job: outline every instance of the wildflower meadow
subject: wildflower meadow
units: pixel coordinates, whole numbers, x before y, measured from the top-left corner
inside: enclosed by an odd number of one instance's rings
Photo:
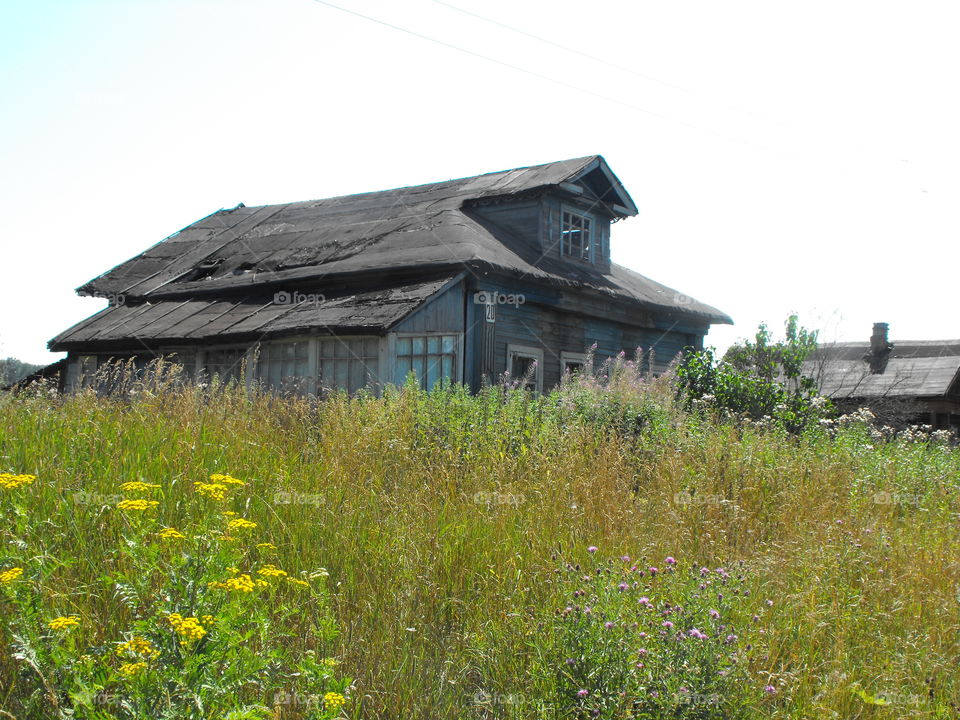
[[[944,433],[883,431],[867,413],[798,425],[737,416],[708,402],[680,402],[671,373],[654,379],[620,358],[595,377],[570,379],[548,396],[497,385],[472,395],[462,388],[390,388],[380,396],[281,397],[229,384],[188,385],[173,371],[128,383],[122,394],[57,395],[41,385],[0,399],[0,719],[175,719],[485,718],[954,718],[960,716],[960,453]]]

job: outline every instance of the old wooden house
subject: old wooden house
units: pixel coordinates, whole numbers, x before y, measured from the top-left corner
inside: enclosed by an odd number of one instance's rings
[[[928,424],[937,429],[960,428],[960,339],[929,341],[889,341],[887,323],[875,323],[869,342],[844,342],[821,346],[805,364],[805,374],[817,380],[822,393],[832,399],[841,409],[849,410],[859,407],[872,407],[884,422]]]
[[[635,204],[602,157],[592,156],[425,185],[288,204],[220,209],[77,289],[80,294],[108,298],[110,306],[52,339],[50,350],[68,352],[64,384],[68,390],[89,381],[98,366],[115,359],[132,359],[139,366],[158,356],[174,358],[196,376],[236,377],[245,366],[245,381],[309,392],[335,388],[356,389],[403,382],[412,373],[424,387],[443,380],[477,386],[504,375],[528,378],[530,387],[542,391],[557,384],[563,373],[579,369],[593,344],[597,360],[639,348],[655,350],[655,370],[668,364],[685,346],[700,347],[711,323],[731,323],[725,313],[610,261],[611,224],[637,214]]]

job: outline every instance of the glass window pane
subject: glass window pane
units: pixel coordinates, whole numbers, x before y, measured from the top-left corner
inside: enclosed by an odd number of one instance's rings
[[[451,335],[444,335],[442,339],[442,352],[447,353],[452,353],[455,351],[456,343],[456,337]]]
[[[397,355],[411,355],[411,338],[398,338],[397,343]]]
[[[440,337],[436,336],[429,336],[427,339],[427,354],[438,354],[440,350]]]
[[[412,340],[412,353],[415,355],[422,355],[424,352],[424,337],[413,337]]]

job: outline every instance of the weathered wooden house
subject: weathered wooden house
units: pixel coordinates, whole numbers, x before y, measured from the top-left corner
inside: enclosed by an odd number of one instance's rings
[[[356,389],[403,382],[411,372],[426,387],[444,379],[476,387],[507,372],[514,377],[529,376],[531,387],[543,391],[583,364],[586,349],[595,344],[598,360],[640,347],[654,350],[657,367],[665,366],[686,346],[700,347],[711,323],[731,323],[728,315],[610,261],[611,223],[637,214],[634,203],[601,156],[593,156],[425,185],[304,202],[218,211],[178,232],[78,289],[79,294],[110,298],[110,306],[50,340],[50,350],[68,352],[65,388],[81,386],[104,361],[128,358],[140,365],[159,355],[174,358],[194,374],[237,377],[245,357],[246,381],[316,393],[328,388]]]
[[[875,323],[870,341],[836,343],[820,347],[805,364],[804,372],[819,382],[821,393],[829,397],[845,411],[862,406],[873,408],[888,419],[927,424],[939,429],[960,428],[960,340],[922,341],[889,341],[887,323]]]

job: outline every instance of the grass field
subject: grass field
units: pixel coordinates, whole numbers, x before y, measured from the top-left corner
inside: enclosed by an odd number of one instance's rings
[[[960,716],[960,451],[926,437],[887,439],[856,420],[793,437],[773,427],[684,413],[673,404],[669,381],[625,377],[606,385],[573,384],[545,399],[495,388],[475,397],[456,389],[426,393],[407,387],[380,398],[282,399],[231,388],[141,387],[126,401],[84,394],[64,398],[42,392],[0,397],[0,472],[10,473],[0,493],[0,571],[23,570],[0,578],[0,717],[195,718],[561,718],[588,717],[951,718]],[[217,485],[212,473],[238,479],[219,501],[195,482]],[[191,637],[170,613],[202,622],[203,638]],[[243,575],[257,581],[252,591],[229,589]],[[136,636],[148,643],[142,652],[120,644]]]

